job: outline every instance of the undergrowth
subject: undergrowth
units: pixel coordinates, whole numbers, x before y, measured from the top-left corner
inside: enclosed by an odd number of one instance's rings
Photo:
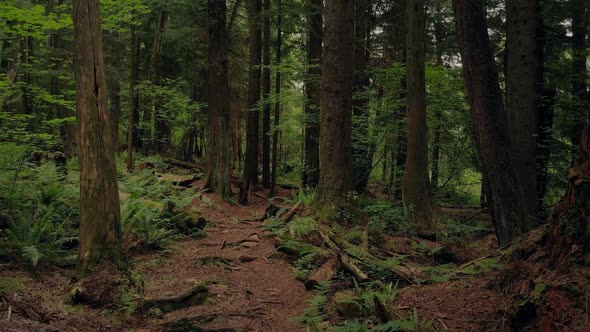
[[[0,147],[0,154],[6,157],[0,163],[0,261],[22,261],[34,268],[43,263],[65,266],[76,264],[77,260],[79,217],[79,172],[77,159],[70,159],[66,168],[56,166],[55,162],[34,157],[31,147],[2,143]],[[196,211],[187,210],[194,197],[194,193],[175,189],[172,183],[158,180],[154,169],[165,167],[161,158],[151,158],[141,162],[156,166],[130,174],[125,170],[123,156],[117,160],[120,179],[119,184],[121,204],[122,233],[127,250],[133,250],[141,248],[153,250],[169,250],[172,244],[186,233],[178,230],[178,226],[190,218],[196,218]],[[202,235],[202,230],[193,230],[198,235]]]

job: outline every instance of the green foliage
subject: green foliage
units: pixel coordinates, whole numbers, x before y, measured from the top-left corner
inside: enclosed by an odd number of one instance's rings
[[[296,192],[293,196],[293,202],[301,202],[302,205],[307,208],[311,207],[314,202],[315,202],[316,192],[314,189],[309,189],[305,190],[301,189],[300,190]]]
[[[45,7],[41,5],[35,5],[28,1],[7,0],[0,3],[0,34],[4,36],[13,37],[32,37],[39,40],[43,40],[49,32],[62,30],[71,27],[73,23],[69,13],[51,13],[47,16]]]
[[[138,249],[145,248],[157,250],[163,250],[168,248],[174,241],[182,237],[174,227],[173,220],[162,215],[161,211],[156,208],[146,206],[144,202],[140,200],[130,200],[122,205],[122,214],[121,221],[122,233],[125,240],[127,249]]]
[[[315,296],[308,300],[307,299],[308,306],[305,308],[302,316],[297,318],[296,321],[306,325],[309,332],[310,331],[318,332],[324,330],[323,324],[329,317],[326,310],[326,306],[328,302],[328,296],[326,295],[328,290],[329,284],[324,284],[317,288]]]

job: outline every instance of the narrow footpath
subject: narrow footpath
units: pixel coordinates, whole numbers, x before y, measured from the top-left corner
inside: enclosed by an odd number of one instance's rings
[[[306,328],[295,320],[304,310],[309,294],[302,283],[296,280],[292,267],[282,259],[273,257],[275,247],[273,237],[266,232],[261,222],[251,221],[263,215],[270,202],[263,198],[266,193],[262,192],[251,196],[249,206],[233,206],[213,195],[204,195],[194,202],[194,208],[207,222],[205,239],[187,239],[179,243],[179,248],[166,256],[152,254],[139,257],[136,268],[144,277],[147,297],[178,293],[198,283],[207,282],[210,294],[207,303],[169,312],[158,319],[154,318],[146,322],[146,331],[302,331]]]

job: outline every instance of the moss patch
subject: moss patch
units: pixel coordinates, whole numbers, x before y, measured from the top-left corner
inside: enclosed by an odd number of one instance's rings
[[[0,277],[0,293],[10,293],[14,292],[23,291],[27,288],[27,284],[33,279],[26,277],[17,276],[13,277]]]

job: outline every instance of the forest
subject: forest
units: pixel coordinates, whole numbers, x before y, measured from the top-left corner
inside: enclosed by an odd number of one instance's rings
[[[590,331],[590,98],[589,81],[590,0],[0,0],[0,332],[123,331],[127,332],[204,331],[339,331]]]

